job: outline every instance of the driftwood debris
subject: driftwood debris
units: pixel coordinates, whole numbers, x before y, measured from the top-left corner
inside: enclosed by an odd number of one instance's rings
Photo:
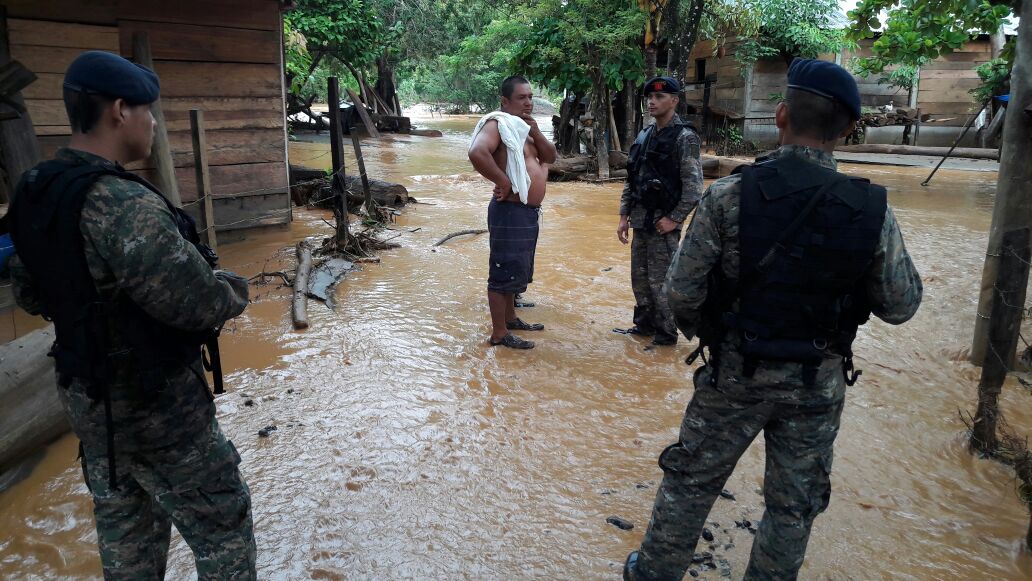
[[[0,347],[0,472],[10,469],[23,458],[35,452],[70,429],[58,397],[58,391],[53,361],[47,354],[55,338],[53,325],[28,334]]]
[[[307,296],[308,282],[312,266],[312,248],[304,242],[299,242],[296,247],[297,265],[297,272],[293,289],[292,314],[295,329],[306,329],[309,325],[307,311]]]
[[[331,193],[329,189],[330,182],[325,171],[292,165],[290,171],[293,198],[296,205],[315,205],[321,202],[328,202],[327,198]],[[377,205],[384,206],[399,207],[409,203],[408,189],[400,184],[374,179],[369,179],[370,192]],[[348,175],[342,180],[348,199],[349,210],[361,206],[365,201],[361,177]]]
[[[871,153],[891,155],[913,155],[939,157],[946,155],[950,148],[946,147],[933,147],[883,144],[862,144],[858,145],[837,146],[836,151],[851,153]],[[999,149],[969,148],[955,148],[948,157],[987,160],[999,160]]]
[[[581,176],[590,172],[588,156],[573,156],[561,157],[557,162],[549,167],[549,181],[568,181],[580,179]],[[741,161],[722,163],[721,159],[727,159],[708,156],[702,156],[702,161],[704,176],[708,178],[715,178],[727,176],[733,167],[741,164]],[[627,153],[612,151],[610,156],[611,178],[626,178]],[[731,166],[725,169],[724,165]]]
[[[467,235],[477,235],[485,233],[489,230],[486,229],[468,229],[451,233],[441,239],[434,244],[434,248],[442,245],[453,238],[460,236]]]
[[[443,133],[439,130],[433,129],[411,129],[408,133],[411,135],[427,137],[442,137]]]

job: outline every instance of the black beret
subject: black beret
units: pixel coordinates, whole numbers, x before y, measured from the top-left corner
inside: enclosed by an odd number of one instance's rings
[[[853,75],[844,68],[831,62],[812,59],[795,58],[789,69],[787,78],[788,88],[803,90],[830,99],[837,101],[847,108],[855,120],[859,120],[861,116],[861,100],[859,90]]]
[[[679,94],[682,88],[676,79],[669,77],[654,77],[646,82],[644,86],[644,94],[647,95],[651,93],[656,92],[675,94]]]
[[[70,65],[66,72],[63,85],[65,89],[90,94],[98,94],[113,98],[120,98],[130,105],[151,104],[159,98],[159,78],[153,71],[141,65],[134,63],[114,54],[100,51],[88,51],[77,57]]]

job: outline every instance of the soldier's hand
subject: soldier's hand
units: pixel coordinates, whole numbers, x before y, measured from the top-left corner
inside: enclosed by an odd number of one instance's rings
[[[621,216],[619,224],[617,230],[617,235],[618,239],[621,243],[626,245],[628,242],[628,238],[629,224],[627,216]]]
[[[675,230],[680,227],[680,223],[674,221],[666,217],[661,217],[656,223],[656,228],[657,232],[664,235]]]

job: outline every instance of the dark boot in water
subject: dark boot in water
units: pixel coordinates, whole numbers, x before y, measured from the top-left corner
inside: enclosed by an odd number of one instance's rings
[[[639,558],[639,551],[633,551],[628,555],[623,568],[623,581],[636,581],[639,579],[635,573],[635,569]]]

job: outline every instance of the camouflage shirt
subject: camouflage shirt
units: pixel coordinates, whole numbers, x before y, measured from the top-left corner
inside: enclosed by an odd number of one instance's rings
[[[718,265],[727,279],[739,278],[739,212],[741,176],[733,175],[714,182],[708,189],[699,204],[683,243],[668,272],[664,288],[679,329],[690,339],[695,337],[701,317],[701,309],[707,295],[707,274]],[[923,289],[919,275],[905,247],[899,226],[890,207],[887,211],[872,262],[865,276],[867,295],[874,315],[890,324],[900,324],[908,320],[916,313],[921,301]],[[801,146],[782,146],[769,159],[795,156],[835,171],[838,166],[833,156],[820,150]],[[828,360],[828,373],[820,376],[829,378],[828,389],[823,395],[833,399],[843,389],[837,360]],[[735,353],[739,342],[735,332],[728,332],[721,351]],[[798,370],[790,370],[786,377],[798,374]],[[737,311],[737,302],[731,309]],[[796,364],[781,364],[789,367]]]
[[[246,306],[248,290],[245,280],[226,272],[214,272],[193,246],[180,235],[174,218],[162,200],[144,186],[112,176],[102,176],[87,195],[82,211],[80,227],[84,240],[84,252],[90,272],[102,297],[111,298],[117,292],[123,292],[153,318],[172,327],[190,331],[212,328],[240,314]],[[16,300],[21,307],[32,314],[38,314],[40,309],[31,278],[17,257],[12,257],[11,268]],[[106,163],[104,159],[86,152],[64,148],[55,155],[60,160],[81,163]]]
[[[703,189],[703,172],[700,157],[701,142],[697,132],[688,128],[683,128],[676,141],[677,157],[680,161],[681,198],[677,206],[666,216],[675,222],[683,223],[699,202]],[[631,228],[651,227],[653,224],[646,224],[647,209],[633,203],[631,180],[627,179],[622,192],[619,212],[621,216],[629,216],[629,224]],[[675,114],[670,125],[681,123],[680,118]]]
[[[213,271],[190,242],[181,237],[172,213],[157,195],[138,183],[111,176],[101,177],[87,194],[81,214],[80,226],[87,265],[100,295],[108,300],[121,292],[157,321],[172,327],[193,331],[210,329],[240,314],[248,303],[247,280],[226,271]],[[177,367],[148,368],[145,379],[137,365],[147,365],[131,357],[112,358],[108,386],[115,424],[116,450],[127,451],[159,448],[188,441],[212,423],[215,412],[200,364],[200,352],[193,364]],[[58,390],[74,430],[83,442],[99,447],[107,435],[104,406],[89,397],[87,386],[77,379],[66,389]],[[15,255],[11,263],[16,301],[28,312],[38,315],[41,306],[30,275]],[[111,321],[106,330],[110,349],[119,350],[133,347],[120,333],[118,321]],[[82,151],[61,149],[56,158],[81,163],[105,163],[103,159]]]

